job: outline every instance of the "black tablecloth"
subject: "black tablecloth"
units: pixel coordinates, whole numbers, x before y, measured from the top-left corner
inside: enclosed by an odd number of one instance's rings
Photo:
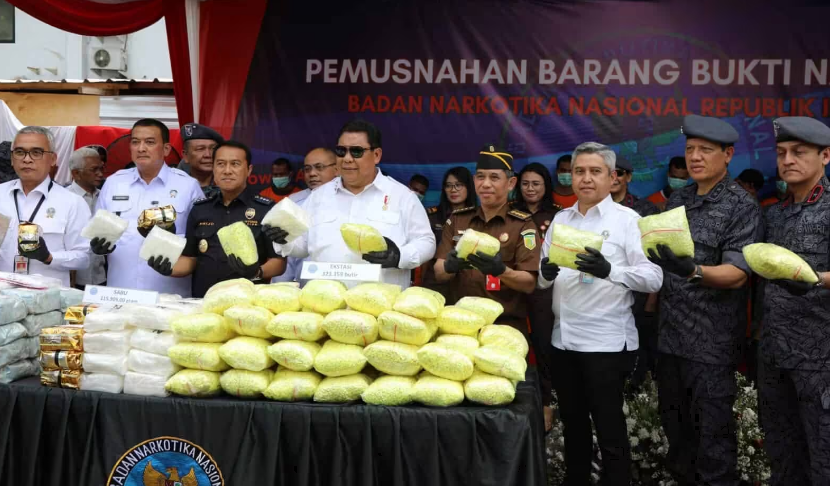
[[[0,387],[0,484],[20,486],[97,486],[106,484],[109,473],[125,452],[146,440],[164,436],[179,437],[201,446],[216,462],[228,486],[265,485],[459,485],[545,485],[544,438],[540,399],[533,371],[528,370],[528,381],[519,385],[514,403],[504,408],[490,408],[467,404],[447,410],[415,406],[399,407],[368,406],[360,403],[332,405],[308,403],[286,404],[267,401],[245,401],[227,397],[211,399],[153,398],[41,387],[36,377]]]

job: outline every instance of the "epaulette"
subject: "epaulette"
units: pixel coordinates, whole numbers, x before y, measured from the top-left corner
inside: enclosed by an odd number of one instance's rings
[[[253,197],[254,201],[258,202],[265,205],[270,206],[275,204],[274,201],[268,198],[264,197],[260,195],[254,195]]]
[[[507,215],[508,214],[520,220],[525,221],[531,219],[532,215],[528,213],[514,209],[507,211]]]
[[[219,194],[215,194],[208,196],[204,197],[194,200],[193,205],[197,205],[202,204],[215,200],[218,195]]]
[[[477,209],[476,208],[475,206],[471,206],[469,207],[461,208],[453,211],[451,214],[458,214],[466,212],[473,210]]]
[[[432,207],[426,208],[427,214],[434,214],[438,212],[438,207],[436,206],[434,207]]]

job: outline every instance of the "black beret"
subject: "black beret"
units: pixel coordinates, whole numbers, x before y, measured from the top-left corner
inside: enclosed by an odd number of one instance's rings
[[[705,117],[692,114],[684,117],[681,131],[687,138],[699,138],[721,144],[733,144],[739,140],[739,133],[728,123],[720,119],[712,117]]]
[[[634,171],[633,167],[629,161],[627,159],[617,156],[616,161],[616,168],[619,169],[623,169],[627,171],[628,172],[633,173]]]
[[[181,127],[181,135],[183,142],[196,139],[203,139],[216,141],[218,143],[224,143],[224,138],[219,133],[209,127],[195,123],[190,123]]]
[[[773,125],[777,142],[783,142],[796,140],[816,145],[820,147],[826,147],[830,146],[830,128],[826,125],[818,120],[808,117],[796,116],[794,117],[784,117],[773,120]]]
[[[513,156],[497,146],[493,144],[486,144],[481,150],[477,160],[476,170],[489,170],[508,170],[512,172]]]
[[[0,143],[0,161],[4,161],[11,162],[11,142],[7,141],[3,141],[5,142]]]

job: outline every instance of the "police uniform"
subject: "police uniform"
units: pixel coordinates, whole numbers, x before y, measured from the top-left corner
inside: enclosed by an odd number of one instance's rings
[[[188,218],[194,201],[203,197],[203,193],[197,181],[178,169],[173,169],[163,164],[158,175],[148,185],[141,177],[137,168],[120,170],[108,178],[101,190],[95,209],[104,209],[115,214],[128,221],[128,228],[117,242],[113,242],[117,247],[108,257],[107,286],[143,290],[149,290],[186,296],[191,295],[191,285],[188,279],[161,276],[139,257],[139,252],[145,238],[137,231],[137,218],[146,209],[171,205],[175,208],[177,216],[175,224],[177,235],[184,237]]]
[[[191,140],[213,140],[218,144],[224,142],[224,138],[216,131],[209,127],[195,123],[189,123],[181,127],[180,133],[184,143]],[[221,190],[214,184],[210,184],[202,187],[203,194],[207,199],[215,196],[221,196]],[[184,162],[180,164],[177,168],[191,176],[191,166]]]
[[[795,296],[780,286],[767,282],[764,303],[764,318],[760,345],[759,382],[759,401],[761,424],[765,433],[764,445],[772,466],[771,486],[796,485],[830,485],[830,290],[823,288],[811,290],[802,296]],[[825,175],[812,190],[805,202],[794,202],[792,197],[769,208],[766,214],[766,241],[789,249],[805,260],[816,272],[827,272],[830,268],[830,182]],[[822,147],[830,146],[830,128],[815,119],[800,117],[786,117],[775,120],[777,141],[799,140]]]
[[[664,282],[660,295],[660,305],[657,376],[661,418],[670,446],[668,462],[681,484],[737,485],[737,444],[733,407],[737,390],[734,373],[742,354],[746,317],[746,288],[732,290],[707,287],[669,272],[664,272]],[[667,211],[684,205],[695,248],[694,262],[698,265],[713,266],[730,264],[750,274],[741,251],[744,246],[757,242],[761,235],[761,212],[757,201],[726,175],[706,195],[698,196],[696,183],[673,192],[667,204]],[[722,144],[733,144],[738,138],[737,132],[724,121],[690,115],[684,118],[682,131],[689,138],[699,138]]]
[[[261,230],[261,222],[270,208],[274,205],[273,201],[255,194],[249,187],[226,207],[221,195],[195,200],[188,222],[186,234],[187,243],[182,256],[197,258],[197,264],[192,277],[192,292],[194,297],[202,298],[209,288],[219,282],[240,277],[229,267],[228,258],[221,245],[218,236],[218,230],[236,222],[244,221],[252,231],[256,240],[260,266],[269,259],[278,257],[271,242]]]

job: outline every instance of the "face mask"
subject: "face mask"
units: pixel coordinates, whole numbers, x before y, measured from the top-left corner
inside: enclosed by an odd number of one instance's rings
[[[273,185],[277,188],[283,188],[287,187],[290,181],[290,177],[286,176],[282,177],[272,177],[272,181]]]
[[[424,199],[425,199],[425,195],[418,193],[416,193],[416,195],[419,200],[419,201],[423,203]]]
[[[787,186],[788,188],[787,182],[782,180],[778,180],[777,182],[776,180],[776,187],[778,192],[783,194],[787,192]]]
[[[572,174],[568,173],[559,173],[561,174],[557,174],[557,177],[558,181],[561,185],[568,186],[572,185]]]
[[[669,187],[676,190],[676,189],[680,189],[686,186],[687,184],[687,180],[685,179],[674,178],[672,177],[668,177],[668,181]]]

